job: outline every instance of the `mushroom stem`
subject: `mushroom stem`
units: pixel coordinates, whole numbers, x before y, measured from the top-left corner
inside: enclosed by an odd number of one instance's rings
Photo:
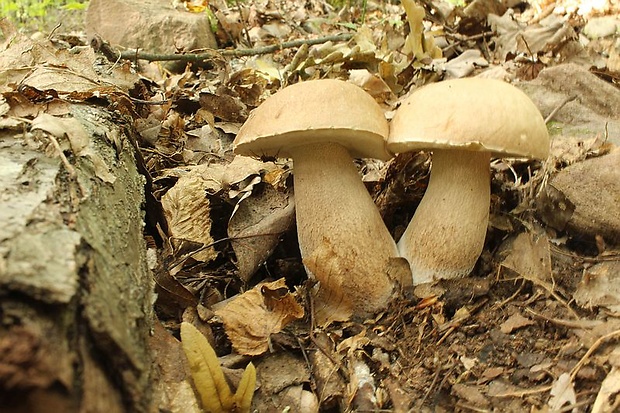
[[[426,192],[405,232],[398,243],[400,254],[410,262],[414,285],[438,279],[451,279],[467,275],[471,272],[483,248],[488,224],[490,197],[490,153],[459,150],[435,150],[433,152],[430,180]]]
[[[290,148],[294,163],[294,181],[297,229],[301,253],[310,276],[319,281],[319,297],[325,297],[325,301],[345,302],[352,313],[367,315],[386,307],[394,292],[397,280],[392,280],[389,273],[390,260],[399,256],[397,248],[362,180],[347,149],[336,143],[321,143]]]

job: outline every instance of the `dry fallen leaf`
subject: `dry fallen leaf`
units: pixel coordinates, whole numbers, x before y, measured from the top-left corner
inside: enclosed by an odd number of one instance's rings
[[[550,281],[551,269],[551,262],[548,238],[544,233],[540,232],[536,233],[525,232],[518,235],[512,244],[510,253],[501,264],[504,267],[510,268],[526,279],[534,282],[538,284],[546,284]]]
[[[317,284],[313,290],[314,302],[315,320],[318,325],[324,325],[334,321],[346,321],[353,315],[353,306],[342,287],[342,274],[346,274],[346,269],[354,266],[349,261],[351,257],[338,257],[331,243],[327,238],[318,248],[316,248],[311,255],[303,259],[304,264],[311,274],[317,279],[324,280]]]
[[[518,313],[516,313],[511,316],[504,322],[501,324],[500,329],[504,334],[509,334],[518,329],[527,326],[535,324],[533,321],[525,317]]]
[[[260,193],[246,198],[239,202],[235,214],[231,217],[228,227],[228,234],[237,259],[236,265],[239,270],[239,278],[247,282],[271,254],[280,241],[280,235],[289,229],[294,221],[294,202],[292,196],[275,190],[271,185],[266,184]]]
[[[153,326],[153,330],[149,338],[149,347],[155,356],[154,362],[159,373],[157,382],[153,384],[158,392],[162,393],[160,409],[168,411],[172,413],[201,413],[200,403],[197,396],[193,390],[189,374],[183,367],[183,351],[181,343],[157,321]]]
[[[620,261],[602,261],[584,270],[584,276],[573,296],[577,304],[584,308],[605,307],[614,312],[620,311],[620,286],[617,280],[620,269]]]
[[[551,396],[548,405],[551,412],[556,412],[565,411],[563,408],[565,404],[571,405],[575,405],[577,401],[573,385],[571,381],[570,374],[566,373],[562,373],[554,383],[551,390]]]
[[[222,319],[226,333],[237,353],[248,355],[260,355],[267,351],[269,347],[270,336],[281,331],[284,327],[292,321],[303,317],[304,313],[303,307],[297,302],[295,294],[290,293],[283,278],[273,282],[261,284],[246,292],[228,301],[219,303],[213,307],[217,316]]]
[[[184,321],[181,325],[181,336],[183,348],[189,363],[193,381],[202,402],[203,409],[209,413],[249,413],[256,382],[256,371],[252,363],[248,364],[243,374],[235,394],[232,393],[227,383],[215,352],[205,337],[191,324]]]
[[[620,347],[613,350],[608,362],[613,366],[601,384],[601,386],[591,411],[594,413],[601,413],[617,411],[620,406],[620,398],[617,397],[620,392],[620,370],[619,366],[620,362]]]
[[[217,252],[211,245],[214,241],[210,234],[212,222],[210,217],[211,203],[205,192],[213,187],[213,181],[202,173],[205,168],[201,165],[180,178],[175,185],[162,197],[161,201],[171,237],[178,242],[188,241],[208,246],[192,256],[196,261],[209,262],[218,256]]]

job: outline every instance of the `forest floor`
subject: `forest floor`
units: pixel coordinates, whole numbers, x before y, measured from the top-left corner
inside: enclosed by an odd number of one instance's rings
[[[218,23],[217,37],[220,49],[253,51],[240,55],[218,53],[201,68],[172,73],[157,61],[139,65],[143,80],[132,91],[133,113],[153,197],[147,199],[147,237],[158,294],[156,312],[165,329],[155,329],[154,347],[165,345],[167,330],[177,337],[182,320],[197,325],[215,349],[229,381],[235,386],[249,360],[256,366],[258,383],[252,406],[257,411],[358,411],[555,412],[618,411],[620,404],[620,289],[616,286],[620,272],[618,221],[601,230],[572,222],[570,215],[559,225],[559,202],[548,190],[548,183],[564,170],[615,154],[620,135],[614,103],[620,101],[620,10],[616,2],[595,7],[579,1],[501,3],[479,0],[460,6],[441,1],[420,1],[425,20],[409,20],[401,3],[382,2],[348,3],[339,8],[320,0],[262,0],[230,4],[210,2]],[[409,288],[384,311],[369,319],[328,320],[321,325],[315,324],[312,293],[299,250],[291,205],[293,163],[285,159],[241,159],[232,153],[232,141],[249,112],[281,88],[301,81],[323,78],[345,79],[363,88],[381,104],[389,120],[409,92],[431,82],[478,75],[510,81],[525,91],[540,108],[554,141],[547,160],[498,159],[491,162],[492,182],[491,218],[483,253],[470,277]],[[401,154],[387,162],[355,161],[390,231],[397,238],[405,229],[424,193],[431,165],[429,153]],[[81,33],[68,34],[57,30],[53,36],[71,46],[89,45]],[[603,205],[606,191],[618,203],[617,187],[596,187]],[[587,216],[592,211],[570,198],[573,209]],[[183,361],[157,360],[163,372]],[[311,45],[304,42],[331,35],[342,36]],[[571,177],[595,185],[584,171]],[[411,31],[417,31],[422,41],[410,46]],[[162,372],[168,393],[176,383]],[[296,47],[264,48],[297,40]],[[616,18],[616,29],[606,33],[604,25]],[[612,109],[599,108],[606,100]],[[205,12],[197,3],[194,11]]]

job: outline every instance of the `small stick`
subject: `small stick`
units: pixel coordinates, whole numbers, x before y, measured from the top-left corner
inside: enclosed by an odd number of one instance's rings
[[[105,42],[95,37],[90,45],[97,51],[101,51],[110,61],[115,61],[119,58],[129,60],[166,61],[201,62],[207,60],[212,60],[218,56],[223,56],[238,57],[259,55],[272,53],[284,49],[299,47],[306,44],[310,46],[325,43],[330,41],[334,42],[347,41],[353,37],[353,33],[343,33],[338,35],[334,35],[311,39],[303,39],[285,42],[278,44],[249,49],[208,49],[203,53],[173,54],[166,54],[150,53],[132,49],[119,52],[114,50]]]
[[[548,124],[553,118],[561,108],[562,108],[568,103],[576,99],[578,95],[573,95],[566,98],[555,108],[553,110],[545,119],[545,124]]]
[[[591,355],[606,341],[617,336],[620,336],[620,330],[616,330],[612,332],[600,337],[588,350],[585,354],[573,368],[570,375],[571,381],[574,381],[577,374],[581,368],[588,360]]]
[[[241,20],[243,24],[243,31],[247,42],[250,47],[254,47],[250,37],[249,33],[248,24],[250,22],[247,22],[243,15],[243,11],[240,5],[239,0],[235,0],[235,3],[239,12]]]

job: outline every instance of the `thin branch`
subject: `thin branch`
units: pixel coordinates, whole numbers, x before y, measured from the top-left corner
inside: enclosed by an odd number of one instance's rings
[[[569,96],[562,101],[559,105],[555,107],[552,111],[545,119],[545,124],[548,124],[554,117],[558,112],[560,110],[568,103],[576,99],[578,95],[571,95],[573,96]]]
[[[205,53],[169,54],[161,54],[144,52],[139,50],[132,49],[119,52],[111,48],[108,43],[99,38],[94,38],[90,45],[97,51],[101,51],[110,61],[116,61],[118,58],[130,60],[165,61],[200,62],[213,59],[222,56],[235,57],[249,56],[267,54],[280,50],[299,47],[303,45],[315,45],[330,42],[336,42],[347,41],[353,37],[354,33],[341,33],[343,34],[334,35],[311,39],[300,39],[262,47],[247,49],[205,49]]]
[[[573,368],[570,373],[571,381],[574,381],[579,371],[587,362],[592,354],[604,343],[608,340],[617,337],[615,336],[620,336],[620,330],[616,330],[612,332],[602,336],[591,346],[585,354]]]

